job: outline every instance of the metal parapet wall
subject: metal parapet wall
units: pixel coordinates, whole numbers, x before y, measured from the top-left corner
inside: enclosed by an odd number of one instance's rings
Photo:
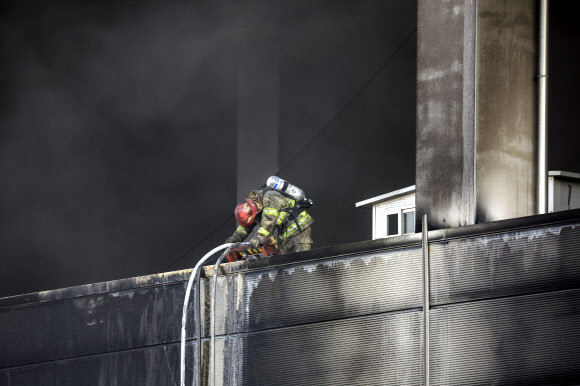
[[[179,381],[179,353],[180,323],[188,271],[181,271],[168,274],[154,275],[0,299],[0,385],[168,385],[172,385]],[[191,341],[188,348],[189,368],[191,374],[193,349]],[[192,328],[187,336],[191,339],[194,335]]]
[[[423,384],[425,375],[425,347],[423,343],[423,285],[421,235],[417,234],[274,257],[266,261],[234,263],[221,266],[216,303],[216,371],[209,370],[209,339],[210,281],[206,278],[201,282],[204,355],[202,359],[204,384],[215,373],[215,384],[240,385],[318,385]],[[580,376],[580,211],[571,211],[438,231],[429,231],[430,281],[430,383],[434,385],[499,384],[579,384]],[[179,383],[179,337],[182,303],[190,270],[0,299],[0,385],[175,385]],[[193,352],[195,333],[192,316],[188,325],[187,384],[191,386],[194,373]],[[213,275],[212,267],[206,267],[207,276]]]

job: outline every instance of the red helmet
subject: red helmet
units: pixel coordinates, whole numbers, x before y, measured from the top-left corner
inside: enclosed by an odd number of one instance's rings
[[[249,199],[245,199],[245,201],[237,205],[235,211],[235,215],[236,219],[240,225],[244,226],[248,226],[253,223],[258,211],[256,206],[254,202]]]

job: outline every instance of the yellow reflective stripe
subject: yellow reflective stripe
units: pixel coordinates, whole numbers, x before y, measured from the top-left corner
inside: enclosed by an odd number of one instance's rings
[[[270,231],[269,233],[265,228],[261,227],[260,228],[257,233],[266,236],[264,237],[268,237],[270,235]]]
[[[311,216],[306,212],[304,210],[298,217],[298,222],[300,226],[304,225],[304,224],[310,220],[311,220]]]
[[[297,229],[297,227],[296,223],[292,223],[292,225],[286,229],[286,231],[280,236],[279,237],[280,241],[284,241],[285,240],[293,234],[294,234]]]
[[[299,224],[301,228],[304,224],[311,220],[311,216],[306,212],[302,212],[298,217],[298,225],[295,223],[297,222],[292,223],[287,229],[279,238],[282,242],[294,234],[298,229]]]
[[[277,222],[277,226],[280,226],[285,219],[288,215],[288,212],[281,212],[278,217]]]
[[[263,209],[263,213],[269,215],[271,215],[277,217],[279,216],[279,212],[277,209],[269,207],[267,207]]]
[[[283,211],[279,213],[278,219],[276,223],[277,226],[280,226],[286,218],[288,216],[289,212]],[[291,208],[295,206],[295,200],[288,198],[286,198],[286,205],[281,209],[284,209]]]
[[[246,228],[240,225],[236,230],[236,232],[242,234],[240,235],[247,236],[248,234],[248,230],[247,232]]]

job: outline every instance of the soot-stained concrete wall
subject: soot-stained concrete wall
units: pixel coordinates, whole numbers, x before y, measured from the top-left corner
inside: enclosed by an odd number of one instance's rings
[[[428,214],[429,229],[455,227],[534,214],[536,200],[535,188],[535,118],[536,2],[531,0],[504,1],[488,0],[455,0],[442,3],[419,0],[418,15],[417,141],[416,167],[417,209],[417,231],[420,231],[421,214]]]
[[[418,7],[417,131],[416,151],[416,185],[417,231],[420,231],[421,214],[428,213],[429,225],[433,228],[455,227],[474,223],[475,206],[474,187],[474,174],[475,48],[475,28],[476,6],[474,0],[456,0],[444,3],[419,0]]]
[[[495,0],[478,1],[477,36],[476,133],[476,222],[486,222],[535,214],[536,208],[536,112],[536,71],[537,51],[536,24],[537,2],[532,0],[503,1]]]

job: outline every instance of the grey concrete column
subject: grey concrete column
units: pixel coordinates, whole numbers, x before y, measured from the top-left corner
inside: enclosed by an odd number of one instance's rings
[[[427,213],[430,229],[460,226],[534,214],[536,202],[535,72],[536,68],[536,5],[534,0],[453,0],[447,1],[419,0],[418,9],[417,141],[416,189],[417,220]]]
[[[251,189],[259,188],[266,182],[267,178],[278,170],[279,154],[278,132],[279,124],[278,102],[279,98],[279,75],[277,33],[275,23],[256,23],[252,20],[242,27],[239,32],[239,40],[237,49],[238,61],[238,117],[237,140],[237,196],[238,202],[246,197]]]

